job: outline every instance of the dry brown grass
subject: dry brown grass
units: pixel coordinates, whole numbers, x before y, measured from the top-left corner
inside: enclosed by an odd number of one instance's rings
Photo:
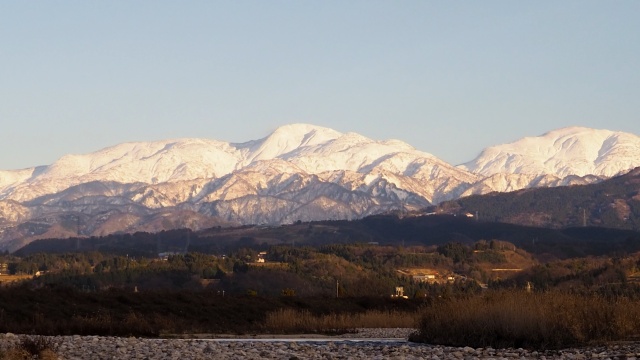
[[[55,351],[57,344],[50,338],[38,336],[33,337],[23,337],[18,344],[12,347],[0,354],[0,360],[29,360],[33,359],[48,360],[57,360],[58,356]]]
[[[53,350],[45,349],[34,355],[22,349],[16,348],[12,348],[5,353],[0,355],[0,359],[5,360],[30,360],[34,359],[45,360],[58,360],[59,358]]]
[[[614,300],[608,299],[595,295],[579,295],[559,292],[535,293],[499,291],[486,294],[482,296],[438,302],[426,309],[420,322],[419,332],[411,340],[430,343],[463,346],[482,347],[487,346],[504,347],[558,348],[631,339],[640,333],[640,303],[623,298]]]
[[[415,327],[418,314],[414,312],[386,311],[373,310],[361,313],[343,313],[339,314],[335,313],[322,315],[315,315],[308,311],[284,308],[267,314],[265,325],[267,331],[279,333],[314,333],[337,332],[346,332],[351,331],[357,328],[408,328]]]
[[[0,359],[5,360],[25,360],[30,359],[31,355],[29,353],[24,350],[17,348],[12,348],[3,353],[0,353]]]

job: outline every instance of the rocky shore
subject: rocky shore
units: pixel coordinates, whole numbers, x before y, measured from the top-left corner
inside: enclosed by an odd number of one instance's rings
[[[587,348],[540,352],[521,349],[503,349],[437,346],[410,343],[405,340],[411,329],[361,329],[358,333],[345,335],[349,337],[313,338],[263,339],[156,339],[89,336],[62,336],[49,338],[55,345],[59,359],[93,359],[97,360],[108,359],[284,359],[288,360],[301,359],[507,359],[634,359],[640,356],[640,344],[629,344]],[[1,334],[0,339],[0,351],[4,351],[20,342],[22,336],[11,334]]]

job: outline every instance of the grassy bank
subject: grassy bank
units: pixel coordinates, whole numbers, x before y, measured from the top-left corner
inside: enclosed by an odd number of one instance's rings
[[[541,349],[550,348],[560,348],[634,339],[640,334],[640,303],[623,298],[609,299],[596,295],[573,294],[560,292],[532,293],[516,291],[495,291],[479,296],[435,302],[432,306],[425,308],[419,327],[419,332],[411,340],[426,343],[478,347],[491,346],[495,348],[512,347],[520,347]]]

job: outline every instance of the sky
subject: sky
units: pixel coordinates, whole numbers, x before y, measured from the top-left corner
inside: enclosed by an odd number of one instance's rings
[[[375,0],[271,1],[60,1],[0,1],[0,171],[50,164],[63,155],[87,153],[124,142],[193,137],[239,142],[262,138],[283,124],[308,123],[363,135],[376,140],[399,139],[455,165],[472,160],[487,146],[511,142],[526,136],[536,136],[560,127],[581,126],[640,134],[640,1],[379,1]]]

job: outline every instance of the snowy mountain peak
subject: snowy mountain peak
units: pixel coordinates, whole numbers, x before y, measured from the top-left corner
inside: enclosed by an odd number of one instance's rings
[[[200,179],[211,181],[244,169],[248,170],[254,164],[259,163],[258,167],[264,169],[279,169],[286,173],[301,172],[308,174],[318,174],[329,171],[369,172],[373,170],[417,174],[421,168],[421,174],[428,174],[433,163],[447,167],[451,173],[465,179],[474,178],[466,172],[453,167],[426,153],[418,151],[407,144],[397,140],[375,141],[355,133],[344,134],[328,128],[306,124],[293,124],[280,127],[264,138],[239,144],[203,139],[178,139],[148,142],[137,142],[125,143],[99,150],[88,154],[64,156],[53,164],[38,171],[5,172],[0,174],[0,199],[11,199],[19,201],[28,201],[45,195],[57,193],[76,185],[94,181],[108,181],[126,184],[140,183],[145,184],[175,183]],[[270,161],[275,164],[260,163]]]
[[[594,129],[582,127],[569,127],[548,132],[540,136],[523,138],[514,142],[487,148],[475,159],[459,167],[485,176],[503,173],[526,174],[551,174],[561,177],[572,175],[584,176],[591,175],[609,177],[630,169],[640,166],[640,137],[628,133]]]
[[[270,137],[287,137],[292,139],[309,138],[316,136],[334,139],[342,135],[341,133],[330,128],[304,123],[297,123],[280,126],[268,136]]]
[[[241,147],[247,147],[251,153],[247,159],[247,163],[254,161],[273,159],[305,146],[310,146],[319,145],[331,140],[334,140],[342,135],[341,133],[331,129],[307,124],[293,124],[279,127],[268,136],[260,140],[238,145]]]
[[[114,231],[130,232],[162,229],[153,219],[166,215],[207,226],[221,221],[246,224],[285,223],[301,220],[352,219],[400,209],[419,209],[432,204],[466,195],[509,191],[533,187],[591,183],[640,165],[640,138],[633,134],[577,127],[554,130],[540,136],[524,138],[512,143],[487,148],[474,160],[459,167],[454,167],[430,154],[418,150],[399,140],[377,141],[353,132],[343,133],[327,128],[305,124],[281,126],[264,138],[243,143],[234,143],[203,139],[178,139],[148,142],[125,143],[82,155],[66,155],[50,166],[11,171],[0,171],[0,251],[4,241],[17,239],[18,245],[35,239],[56,236],[53,232],[72,215],[83,222],[82,234],[99,236]],[[181,220],[177,222],[161,222],[167,226],[188,226]]]
[[[569,126],[571,127],[566,127],[552,130],[545,133],[540,137],[550,137],[555,138],[559,137],[574,136],[581,133],[606,132],[611,133],[613,131],[606,130],[602,130],[585,127],[579,126]]]

